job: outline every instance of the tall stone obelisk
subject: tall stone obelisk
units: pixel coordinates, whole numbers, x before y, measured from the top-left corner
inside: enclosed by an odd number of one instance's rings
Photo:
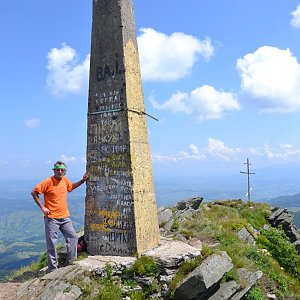
[[[150,153],[142,87],[140,68],[132,2],[131,0],[93,0],[93,15],[91,47],[88,111],[87,148],[87,171],[89,178],[87,185],[85,221],[85,237],[89,253],[93,255],[110,255],[129,256],[140,254],[158,245],[160,239]]]

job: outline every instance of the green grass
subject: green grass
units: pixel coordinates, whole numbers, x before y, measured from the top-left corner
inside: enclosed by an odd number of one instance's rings
[[[160,273],[160,267],[155,260],[151,257],[146,256],[142,256],[138,258],[137,259],[132,266],[132,267],[127,270],[128,273],[132,273],[139,276],[155,276]]]
[[[245,299],[248,300],[263,300],[267,299],[265,295],[264,296],[264,292],[261,288],[257,287],[252,287],[254,288],[251,288],[249,292],[246,296]]]
[[[107,281],[101,288],[95,299],[98,300],[118,300],[122,299],[122,291],[120,286],[116,283],[112,281]]]
[[[268,289],[274,292],[281,299],[289,297],[300,297],[299,275],[300,269],[300,256],[296,253],[294,248],[291,244],[287,243],[285,237],[282,238],[276,229],[267,232],[263,231],[258,240],[258,245],[251,246],[241,241],[237,236],[237,232],[244,227],[254,236],[251,226],[256,229],[261,229],[263,225],[268,223],[267,218],[271,213],[271,209],[267,204],[261,203],[244,203],[240,200],[230,200],[226,201],[218,201],[207,204],[208,209],[202,208],[201,213],[197,216],[187,219],[184,223],[180,224],[180,231],[184,236],[192,238],[195,237],[205,238],[219,242],[217,249],[225,251],[231,258],[235,269],[244,267],[250,271],[262,270],[264,274],[264,283]],[[180,271],[172,283],[172,289],[185,277],[185,271]],[[249,299],[260,299],[258,295],[262,292],[259,286],[250,293]],[[227,274],[223,280],[231,276],[235,276],[232,274]],[[260,247],[267,249],[269,253],[261,250]]]
[[[278,262],[278,263],[295,277],[300,280],[300,257],[297,251],[293,245],[287,241],[288,239],[282,230],[274,228],[270,228],[269,230],[262,230],[262,234],[259,239],[260,244],[267,249]]]
[[[265,295],[266,291],[275,293],[280,300],[291,298],[300,300],[300,258],[293,245],[287,242],[287,238],[282,230],[271,228],[267,230],[262,230],[263,225],[267,223],[267,218],[271,212],[270,208],[267,204],[253,203],[244,203],[239,198],[238,200],[218,201],[203,205],[201,211],[187,217],[185,221],[180,222],[175,217],[172,228],[173,235],[180,233],[188,239],[200,239],[203,245],[200,256],[196,258],[182,263],[169,286],[172,296],[177,287],[187,275],[200,265],[205,258],[218,251],[226,251],[231,258],[234,265],[233,269],[224,275],[223,282],[234,280],[243,285],[239,277],[238,268],[244,268],[253,272],[260,270],[265,274],[249,292],[246,299],[251,300],[266,299]],[[106,275],[100,278],[96,276],[92,277],[90,281],[86,282],[75,278],[72,283],[80,287],[83,293],[80,299],[111,299],[121,299],[127,296],[134,300],[149,299],[150,295],[161,290],[161,285],[158,280],[161,270],[158,264],[152,257],[143,256],[136,259],[135,263],[120,276],[114,276],[111,266],[107,265],[105,269]],[[134,288],[138,286],[134,276],[152,277],[151,283],[142,290],[126,291],[122,290],[122,286],[128,286]],[[256,245],[249,245],[238,238],[237,232],[245,227],[256,240]],[[33,264],[30,269],[32,273],[46,265],[45,253],[37,263]],[[261,233],[256,238],[252,228],[259,229]]]

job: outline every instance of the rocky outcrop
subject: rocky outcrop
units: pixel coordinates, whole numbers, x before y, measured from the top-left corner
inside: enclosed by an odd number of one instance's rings
[[[202,198],[204,197],[195,197],[190,199],[178,202],[176,206],[178,210],[182,211],[191,210],[197,210],[201,207],[200,206],[204,199]]]
[[[126,276],[126,283],[130,280],[134,280],[138,283],[133,289],[138,290],[148,289],[155,281],[161,287],[153,291],[153,297],[157,299],[169,299],[170,293],[169,284],[180,266],[184,261],[199,257],[200,253],[199,250],[179,241],[174,241],[162,238],[162,244],[156,248],[149,251],[144,255],[153,257],[160,265],[161,271],[157,278],[151,277],[135,276],[129,279],[126,270],[132,266],[137,258],[133,257],[103,256],[90,256],[87,258],[76,262],[72,265],[61,268],[43,276],[27,281],[21,285],[17,291],[17,296],[13,299],[30,300],[68,300],[79,299],[83,294],[82,286],[89,283],[95,277],[103,278],[111,276],[121,283],[123,276]],[[226,252],[219,252],[208,257],[183,280],[178,286],[175,292],[175,299],[179,300],[200,299],[209,299],[220,300],[233,299],[238,300],[246,293],[259,278],[258,274],[262,272],[251,273],[247,271],[240,271],[241,276],[241,281],[247,282],[246,287],[242,290],[237,282],[231,281],[220,284],[222,277],[234,267],[231,260]],[[129,290],[131,287],[124,285],[122,290]],[[110,274],[109,276],[107,269],[108,264],[110,267]],[[246,277],[251,279],[246,281]]]
[[[83,299],[86,287],[90,288],[92,282],[98,282],[99,278],[113,280],[121,285],[125,295],[125,299],[131,299],[128,295],[132,291],[152,291],[147,299],[169,299],[173,290],[176,300],[190,300],[204,299],[217,300],[242,299],[245,295],[262,275],[260,271],[252,273],[244,269],[237,270],[240,277],[238,282],[231,280],[223,283],[224,275],[233,268],[233,263],[227,253],[223,251],[217,251],[213,254],[205,258],[201,258],[201,249],[202,245],[200,239],[189,244],[179,232],[173,229],[194,214],[201,212],[200,205],[203,200],[202,196],[182,201],[173,207],[159,209],[158,216],[162,232],[167,234],[161,237],[161,244],[157,247],[148,251],[144,255],[153,258],[159,266],[159,274],[144,276],[128,272],[138,258],[134,257],[102,256],[89,256],[84,259],[77,261],[72,265],[64,267],[34,279],[25,282],[20,286],[14,299],[29,300],[67,300]],[[174,285],[177,273],[181,266],[192,259],[197,259],[198,266],[190,271],[181,282]],[[244,241],[252,243],[251,238],[253,234],[251,229],[251,234],[243,229],[239,234]],[[90,299],[96,299],[101,286],[94,288]],[[134,287],[128,285],[128,281],[136,283]],[[200,213],[195,216],[200,219]],[[239,282],[243,283],[241,288]]]
[[[293,221],[293,217],[286,208],[282,208],[276,207],[272,209],[272,213],[268,220],[271,226],[279,228],[281,227],[287,236],[289,238],[290,242],[294,244],[299,254],[300,254],[300,232],[294,224]]]
[[[186,220],[186,218],[191,217],[195,213],[201,212],[200,206],[203,201],[203,197],[195,197],[179,202],[174,206],[166,208],[163,207],[158,210],[158,219],[160,227],[160,231],[162,235],[167,236],[174,235],[173,232],[176,231],[176,226],[177,224]],[[176,239],[186,242],[186,239],[181,235],[177,233]]]
[[[231,298],[240,288],[240,286],[236,281],[233,280],[220,284],[220,286],[217,292],[215,293],[210,297],[209,296],[209,300],[218,300],[231,299]]]
[[[254,272],[255,273],[250,272],[243,268],[242,268],[237,271],[239,271],[239,275],[240,281],[244,283],[244,288],[238,292],[231,298],[229,299],[233,300],[237,300],[242,299],[251,288],[263,275],[264,274],[260,271]]]
[[[178,300],[206,299],[218,289],[218,284],[221,279],[225,274],[231,270],[233,266],[232,262],[230,258],[225,251],[211,256],[204,260],[202,264],[189,274],[175,291],[175,299]]]
[[[256,243],[254,238],[250,232],[244,227],[239,231],[238,230],[237,236],[243,241],[250,245],[255,245]]]
[[[68,299],[77,299],[81,296],[82,292],[78,286],[72,284],[71,281],[74,279],[84,280],[85,278],[84,270],[76,265],[71,265],[57,270],[45,275],[41,278],[37,278],[27,281],[21,285],[17,291],[17,295],[15,299],[30,300],[38,299],[41,300]]]

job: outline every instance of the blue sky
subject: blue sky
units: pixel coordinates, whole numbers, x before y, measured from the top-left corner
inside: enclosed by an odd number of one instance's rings
[[[146,112],[158,118],[157,122],[148,117],[149,136],[154,172],[154,176],[197,173],[204,174],[236,173],[244,169],[244,163],[248,157],[255,168],[276,164],[300,162],[300,141],[299,136],[300,108],[300,1],[288,0],[246,0],[242,1],[224,0],[198,1],[160,0],[135,0],[134,5],[136,26],[142,73]],[[57,0],[47,1],[34,0],[1,1],[0,8],[1,47],[0,52],[1,67],[0,72],[1,101],[0,120],[0,180],[8,178],[33,179],[49,175],[53,162],[59,159],[66,161],[72,176],[80,176],[85,169],[87,98],[92,6],[92,1]]]

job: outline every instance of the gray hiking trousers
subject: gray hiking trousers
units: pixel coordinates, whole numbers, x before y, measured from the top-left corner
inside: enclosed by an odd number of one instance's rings
[[[67,253],[66,264],[72,263],[77,257],[77,245],[78,239],[70,218],[66,218],[56,219],[44,217],[45,227],[45,232],[47,248],[48,266],[48,272],[58,268],[58,264],[57,257],[56,247],[58,236],[58,232],[61,231],[65,239],[67,249]]]

